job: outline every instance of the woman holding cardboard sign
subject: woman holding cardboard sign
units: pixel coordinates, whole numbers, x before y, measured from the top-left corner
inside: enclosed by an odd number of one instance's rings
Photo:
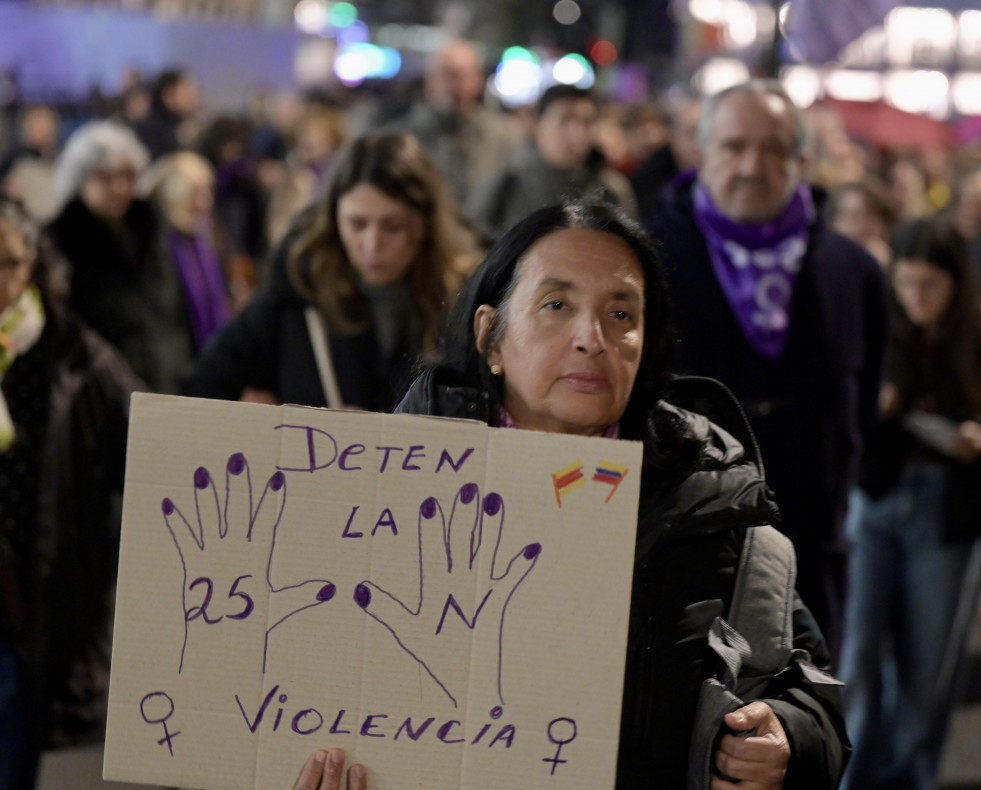
[[[670,372],[674,343],[665,288],[656,253],[643,231],[610,206],[575,204],[538,210],[505,234],[459,296],[441,351],[441,363],[417,378],[399,411],[483,420],[495,426],[643,441],[645,446],[619,751],[617,787],[695,788],[761,790],[837,787],[848,750],[836,680],[827,675],[828,655],[822,637],[796,593],[783,598],[792,633],[768,634],[787,641],[782,665],[745,682],[731,656],[745,645],[720,618],[744,624],[735,581],[744,546],[764,538],[777,514],[759,468],[733,433],[753,448],[752,437],[729,393],[714,381],[674,381]],[[702,416],[665,402],[665,398],[696,402],[728,425],[725,431]],[[750,645],[766,653],[759,628],[750,623],[745,633]],[[754,659],[743,649],[740,657],[752,667]],[[782,602],[777,594],[768,603],[772,609]],[[319,787],[308,781],[300,790]]]
[[[184,394],[206,397],[390,411],[409,377],[416,356],[431,354],[447,307],[477,260],[476,244],[458,220],[449,187],[415,139],[405,135],[360,137],[341,153],[330,172],[324,196],[296,218],[292,228],[273,256],[268,283],[205,349]]]

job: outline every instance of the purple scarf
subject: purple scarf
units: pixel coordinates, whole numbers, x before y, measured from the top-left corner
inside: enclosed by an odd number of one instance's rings
[[[792,298],[807,246],[810,228],[815,212],[810,191],[805,185],[799,186],[786,208],[775,219],[762,223],[740,223],[725,217],[714,204],[705,188],[697,183],[694,189],[694,211],[696,221],[706,240],[716,278],[746,339],[758,353],[771,360],[779,359],[784,351],[790,332]]]
[[[188,313],[196,347],[200,350],[211,335],[230,318],[230,306],[224,274],[215,249],[209,238],[199,235],[190,236],[170,228],[167,233],[166,243],[177,272],[187,305]]]

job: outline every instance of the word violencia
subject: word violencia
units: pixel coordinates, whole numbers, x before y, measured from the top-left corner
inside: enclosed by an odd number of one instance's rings
[[[338,710],[332,719],[316,708],[290,709],[288,694],[280,693],[281,685],[275,685],[267,693],[258,708],[250,712],[236,693],[235,700],[245,726],[252,734],[262,731],[289,732],[306,736],[323,731],[332,735],[356,735],[360,737],[383,738],[417,742],[424,738],[449,744],[485,745],[490,748],[497,746],[507,749],[511,748],[517,733],[516,726],[497,722],[504,714],[500,705],[490,711],[491,722],[485,723],[474,735],[465,735],[463,722],[453,719],[439,720],[435,717],[391,717],[387,714],[352,715],[345,709]]]

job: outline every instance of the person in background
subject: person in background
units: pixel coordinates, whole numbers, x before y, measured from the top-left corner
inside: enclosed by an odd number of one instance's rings
[[[299,216],[274,255],[269,280],[248,305],[213,340],[199,360],[185,394],[197,396],[336,407],[345,406],[390,412],[417,358],[433,352],[438,326],[464,279],[477,260],[477,250],[468,231],[457,221],[453,197],[435,166],[415,139],[403,134],[361,137],[340,153],[330,173],[324,195]]]
[[[161,244],[167,257],[175,269],[189,317],[196,350],[200,352],[215,331],[226,323],[234,309],[242,307],[251,295],[251,288],[244,282],[227,282],[222,258],[216,243],[214,219],[214,171],[202,156],[189,151],[179,151],[157,160],[144,175],[139,185],[142,195],[154,203],[163,221]]]
[[[838,233],[857,242],[872,255],[883,268],[887,270],[892,259],[890,239],[897,220],[897,211],[886,186],[868,176],[862,181],[846,183],[834,190],[829,197],[825,211],[828,224]]]
[[[267,221],[267,241],[273,247],[282,240],[296,215],[308,206],[321,194],[332,159],[347,140],[346,122],[343,112],[338,108],[315,102],[309,102],[297,121],[293,134],[292,144],[286,158],[284,171],[280,180],[270,196]]]
[[[22,111],[18,126],[18,142],[0,163],[0,190],[6,195],[21,201],[36,221],[43,224],[53,217],[57,209],[53,183],[53,164],[60,147],[60,117],[56,110],[48,105],[32,105]]]
[[[630,160],[624,123],[625,106],[617,102],[605,101],[599,108],[596,118],[592,125],[592,139],[594,147],[600,152],[606,165],[619,172],[626,174],[633,164]]]
[[[894,201],[899,206],[899,221],[906,222],[931,216],[935,211],[929,200],[927,175],[919,161],[911,156],[900,156],[895,159],[888,168],[887,177]]]
[[[390,131],[409,133],[419,140],[451,185],[457,201],[462,205],[473,188],[490,178],[521,146],[522,139],[519,131],[501,114],[484,105],[482,100],[486,78],[480,54],[470,41],[454,40],[429,57],[425,67],[423,100],[412,105],[404,116],[392,122]]]
[[[601,153],[593,147],[593,128],[598,116],[597,101],[589,91],[573,86],[560,84],[548,88],[539,99],[533,140],[504,167],[472,193],[464,206],[464,212],[489,239],[496,239],[518,221],[537,209],[567,198],[588,196],[599,197],[621,205],[630,216],[637,218],[637,207],[630,184],[623,175],[607,167]]]
[[[121,351],[137,374],[156,392],[177,393],[190,368],[195,354],[190,322],[176,270],[163,253],[160,243],[161,227],[152,204],[136,196],[135,184],[148,162],[147,152],[128,128],[113,122],[92,122],[79,128],[69,139],[55,166],[55,188],[62,208],[48,227],[49,235],[71,266],[70,307],[101,335]]]
[[[665,109],[655,102],[627,106],[622,117],[623,128],[626,140],[627,154],[626,160],[619,169],[629,177],[636,171],[640,164],[648,159],[652,154],[670,141],[671,120]]]
[[[196,80],[190,71],[180,68],[166,69],[154,80],[151,91],[151,105],[148,115],[134,125],[134,130],[149,152],[151,160],[188,146],[194,134],[193,123],[195,117],[201,109],[202,103]]]
[[[981,280],[981,167],[974,167],[961,174],[953,186],[951,204],[948,210],[949,220],[954,229],[967,245],[968,254],[976,282]]]
[[[701,111],[701,101],[694,96],[680,95],[667,103],[670,110],[668,118],[668,139],[642,160],[629,176],[638,203],[640,216],[646,220],[657,211],[660,190],[680,174],[696,167],[700,157],[696,141],[696,132]]]
[[[879,422],[864,456],[858,487],[852,493],[846,529],[851,544],[845,638],[840,671],[845,682],[846,717],[855,750],[842,787],[848,790],[895,787],[925,790],[934,789],[950,691],[938,681],[971,542],[981,534],[981,298],[966,260],[963,243],[953,230],[933,219],[905,225],[896,235],[891,275],[894,300],[889,338],[887,375],[881,391]],[[944,429],[927,432],[924,426],[939,419]]]
[[[663,193],[659,211],[648,228],[661,245],[678,330],[680,371],[719,379],[736,393],[758,440],[769,483],[782,510],[781,529],[793,540],[799,559],[798,587],[835,653],[840,646],[845,573],[844,515],[864,439],[874,424],[886,326],[886,291],[882,269],[859,245],[829,230],[815,203],[816,193],[802,180],[806,162],[806,129],[802,115],[778,82],[758,80],[740,84],[705,99],[697,136],[702,158],[697,172],[674,180]]]
[[[230,115],[220,115],[213,118],[204,129],[196,142],[196,149],[210,164],[215,172],[214,214],[217,230],[227,254],[227,268],[230,281],[245,283],[250,291],[254,289],[258,276],[259,262],[263,260],[268,246],[265,230],[266,198],[265,191],[260,181],[258,164],[251,150],[252,131],[247,121]]]
[[[9,790],[32,790],[40,751],[94,743],[104,736],[109,674],[111,631],[129,402],[131,393],[144,388],[118,353],[67,310],[56,260],[22,205],[0,197],[0,434],[0,786]]]

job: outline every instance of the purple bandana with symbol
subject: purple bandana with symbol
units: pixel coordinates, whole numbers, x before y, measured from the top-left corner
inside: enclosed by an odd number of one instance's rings
[[[799,186],[786,208],[775,219],[762,223],[740,223],[727,218],[719,211],[702,185],[696,183],[694,191],[694,217],[706,240],[715,275],[745,337],[757,352],[771,360],[780,359],[789,337],[792,297],[806,251],[810,228],[815,212],[810,190],[804,185]]]

